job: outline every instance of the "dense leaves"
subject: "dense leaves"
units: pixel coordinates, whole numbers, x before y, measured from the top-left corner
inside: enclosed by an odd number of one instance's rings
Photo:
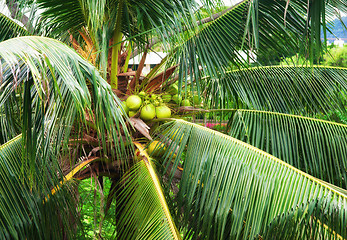
[[[158,178],[152,161],[148,155],[143,149],[139,143],[135,143],[140,151],[139,159],[140,161],[136,163],[129,173],[125,175],[122,181],[122,185],[118,194],[121,195],[119,202],[120,209],[122,209],[120,219],[118,226],[119,232],[119,239],[181,239],[180,233],[177,230],[166,202],[164,194],[161,188],[161,184]]]
[[[255,60],[256,53],[266,55],[268,50],[287,57],[297,53],[312,64],[319,58],[325,45],[320,42],[327,29],[326,20],[336,16],[336,9],[347,10],[345,1],[317,1],[293,0],[289,1],[245,0],[227,9],[220,6],[218,1],[202,1],[204,13],[200,14],[198,2],[189,0],[162,1],[156,0],[137,1],[129,0],[64,0],[17,1],[10,10],[16,21],[0,15],[0,51],[0,199],[0,238],[19,239],[72,239],[84,235],[76,212],[78,202],[70,180],[77,170],[81,170],[80,180],[93,176],[100,192],[104,192],[102,177],[113,178],[106,201],[100,201],[100,208],[114,223],[108,235],[123,239],[209,239],[268,239],[275,235],[282,239],[322,239],[347,238],[346,143],[346,125],[306,117],[319,116],[336,111],[346,113],[346,69],[308,65],[299,67],[250,67],[250,60]],[[229,125],[231,137],[182,120],[173,120],[153,132],[165,119],[144,122],[135,116],[128,122],[117,95],[125,99],[134,92],[148,90],[144,85],[152,80],[158,94],[163,94],[176,79],[179,91],[201,94],[205,105],[220,108],[231,106],[235,109]],[[137,72],[127,70],[130,56],[159,43],[161,48],[172,51],[148,76],[140,76],[145,62],[143,58]],[[141,129],[148,139],[157,137],[161,151],[150,150],[157,161],[150,158],[142,146],[148,143],[135,129]],[[16,22],[29,7],[37,11],[29,16],[30,25],[22,26]],[[58,39],[72,46],[80,55],[60,41],[38,36],[13,38],[29,33]],[[95,239],[103,236],[101,223],[93,232]],[[113,199],[117,210],[108,211]],[[122,79],[125,91],[121,92],[119,86]],[[216,14],[212,9],[226,9]],[[251,53],[246,60],[240,55]],[[98,216],[104,216],[95,213],[94,227]],[[182,110],[195,111],[190,106]]]
[[[213,99],[222,99],[229,98],[226,83],[219,79],[224,77],[225,72],[231,68],[240,68],[248,65],[256,59],[256,55],[265,55],[272,51],[281,56],[291,56],[297,53],[312,61],[320,56],[324,47],[321,43],[321,20],[324,27],[326,19],[333,18],[336,14],[333,7],[345,9],[347,4],[341,1],[322,1],[318,4],[314,2],[301,0],[293,1],[282,1],[262,0],[250,1],[244,0],[239,3],[220,16],[216,20],[197,27],[191,24],[191,31],[187,31],[181,38],[176,38],[180,45],[175,54],[174,62],[180,64],[180,83],[189,83],[200,93],[201,89],[208,89],[204,81],[200,81],[201,75],[214,77],[218,89],[207,95]]]
[[[218,79],[214,78],[207,82],[207,86],[206,91],[208,95],[216,94],[217,96],[224,97],[224,99],[212,99],[212,105],[215,101],[221,105],[227,105],[234,108],[245,108],[272,111],[286,113],[307,114],[309,115],[321,113],[325,114],[334,109],[338,109],[342,112],[345,112],[345,99],[347,87],[345,80],[347,70],[343,68],[336,68],[320,66],[308,67],[310,66],[270,66],[268,67],[257,67],[226,72],[224,76],[222,76]],[[223,88],[219,87],[222,84]]]
[[[68,138],[69,132],[76,117],[85,125],[88,120],[85,115],[95,112],[95,116],[91,115],[89,117],[94,119],[96,130],[101,132],[103,148],[106,150],[106,137],[114,140],[116,147],[113,153],[120,155],[124,153],[124,142],[117,139],[121,126],[126,129],[121,110],[117,104],[120,102],[111,90],[110,86],[102,79],[94,67],[77,55],[74,51],[58,41],[50,39],[37,37],[23,37],[2,42],[0,46],[0,58],[2,69],[2,91],[0,97],[0,103],[5,107],[10,95],[18,89],[18,85],[24,84],[23,98],[27,97],[23,107],[23,121],[28,126],[22,131],[31,131],[33,137],[32,141],[42,141],[48,144],[50,136],[59,137],[56,144],[60,145],[63,137]],[[6,118],[11,116],[11,108],[7,108],[10,114],[2,116]],[[92,87],[90,91],[87,85],[86,78]],[[44,136],[40,133],[37,129],[44,131]],[[32,131],[30,127],[34,127],[36,131]],[[33,112],[33,116],[29,113]]]
[[[93,67],[65,45],[55,40],[38,37],[23,37],[5,41],[0,44],[1,83],[0,105],[3,113],[1,117],[2,129],[6,131],[10,128],[14,117],[19,117],[21,126],[22,136],[10,141],[10,137],[14,135],[16,131],[10,131],[2,134],[3,141],[8,141],[0,148],[0,154],[7,154],[1,162],[2,182],[4,197],[1,202],[4,206],[0,218],[7,219],[2,221],[2,227],[6,226],[3,234],[9,238],[22,239],[33,234],[33,238],[50,239],[61,239],[63,234],[72,234],[78,225],[70,223],[70,210],[73,214],[75,207],[69,187],[66,191],[60,189],[54,197],[49,197],[53,187],[60,185],[62,173],[60,169],[60,159],[67,156],[61,153],[67,142],[75,121],[79,121],[83,124],[87,124],[86,113],[96,113],[88,116],[95,121],[95,130],[100,132],[102,139],[101,146],[110,153],[110,157],[116,156],[120,159],[127,154],[124,147],[125,142],[118,139],[120,128],[125,127],[123,133],[127,133],[121,110],[117,106],[118,99],[112,92],[109,86],[98,74]],[[22,104],[18,104],[19,110],[12,105],[19,94],[23,100]],[[52,221],[53,228],[50,227],[49,215],[56,216]],[[106,139],[114,139],[112,149],[108,147],[110,143]],[[87,78],[92,89],[87,88]],[[64,201],[70,202],[68,206]],[[59,216],[64,213],[64,217]]]
[[[166,136],[173,139],[171,145],[176,147],[179,143],[179,149],[187,148],[177,200],[182,218],[181,230],[185,230],[186,237],[213,239],[219,239],[230,238],[235,239],[262,238],[262,232],[275,232],[285,224],[283,218],[288,218],[288,225],[294,222],[298,223],[298,218],[313,222],[312,224],[298,229],[296,233],[304,239],[317,238],[327,229],[326,233],[329,239],[339,236],[347,237],[346,225],[347,197],[346,191],[317,179],[266,153],[250,145],[225,135],[182,120],[176,120],[171,126]],[[181,160],[177,157],[174,164]],[[326,218],[325,214],[331,217]],[[282,234],[290,234],[286,232]]]
[[[347,166],[346,157],[347,152],[345,148],[347,145],[347,125],[310,118],[293,115],[251,110],[237,110],[230,122],[230,135],[261,149],[314,176],[321,179],[346,189],[347,185]]]
[[[27,30],[23,27],[18,24],[11,19],[4,15],[5,14],[0,13],[0,27],[1,25],[0,32],[0,42],[11,38],[19,36],[27,35],[29,34]]]
[[[73,238],[74,228],[79,227],[79,222],[76,210],[74,195],[69,188],[63,186],[57,194],[52,197],[51,188],[59,184],[59,168],[54,163],[53,165],[38,161],[35,162],[35,178],[39,178],[34,180],[29,170],[23,165],[22,156],[22,137],[20,135],[0,146],[0,190],[1,194],[0,221],[0,238],[5,239],[22,239],[27,237],[34,239],[61,239],[65,237]]]

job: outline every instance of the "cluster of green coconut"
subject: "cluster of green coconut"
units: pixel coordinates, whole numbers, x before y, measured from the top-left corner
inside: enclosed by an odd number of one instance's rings
[[[192,106],[192,105],[196,106],[200,106],[201,102],[199,96],[195,95],[191,97],[184,98],[183,99],[181,95],[178,95],[178,88],[177,84],[174,84],[169,88],[168,93],[163,94],[162,99],[166,102],[170,102],[174,103],[179,106]]]
[[[195,106],[199,105],[201,102],[198,96],[195,96],[183,99],[182,96],[178,96],[178,88],[175,84],[170,87],[168,91],[164,93],[159,95],[154,93],[150,94],[142,91],[137,94],[132,95],[128,97],[126,101],[122,103],[123,108],[129,117],[139,116],[142,120],[147,121],[153,120],[155,118],[161,119],[164,118],[170,118],[172,113],[168,105],[174,108],[178,106],[192,106],[192,104]]]
[[[171,118],[171,111],[169,107],[165,105],[163,101],[160,97],[155,94],[151,94],[149,97],[145,92],[141,92],[136,95],[132,95],[128,97],[126,101],[122,103],[123,108],[129,117],[133,117],[139,113],[140,118],[145,121],[151,120],[155,118]]]

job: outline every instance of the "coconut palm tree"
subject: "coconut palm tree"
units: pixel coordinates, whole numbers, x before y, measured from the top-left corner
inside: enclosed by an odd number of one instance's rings
[[[83,226],[78,208],[79,197],[78,188],[79,179],[93,178],[100,193],[101,223],[105,216],[115,221],[112,237],[122,239],[322,239],[347,239],[347,125],[322,118],[333,111],[346,115],[347,69],[315,65],[325,48],[324,34],[329,28],[328,21],[347,9],[347,1],[302,1],[244,0],[231,7],[223,7],[219,1],[202,1],[202,6],[195,1],[65,0],[7,1],[11,17],[0,13],[0,106],[1,113],[0,156],[0,235],[2,239],[76,239]],[[129,96],[143,92],[146,102],[170,92],[175,83],[179,96],[199,95],[193,107],[167,103],[175,116],[142,121],[140,111],[130,118],[123,103]],[[264,54],[270,49],[284,56],[298,54],[308,61],[304,66],[261,66],[250,61],[255,55]],[[197,113],[229,120],[226,133],[214,131],[191,121]],[[145,76],[141,74],[147,53],[154,48],[167,49],[168,55]],[[143,54],[137,70],[129,70],[129,59],[139,53]],[[99,220],[95,219],[95,238],[103,238],[102,225],[96,226]],[[103,181],[107,177],[113,183],[108,191],[104,190]],[[242,51],[248,53],[248,60],[240,56]],[[116,206],[114,211],[110,211],[112,204]]]

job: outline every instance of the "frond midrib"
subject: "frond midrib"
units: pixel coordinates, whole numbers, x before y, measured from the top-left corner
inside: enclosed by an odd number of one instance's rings
[[[249,71],[266,69],[279,68],[303,69],[303,68],[308,69],[334,69],[343,70],[347,71],[347,68],[343,67],[335,66],[317,65],[307,66],[301,65],[303,66],[293,65],[272,65],[270,66],[260,66],[244,68],[237,69],[225,71],[223,74],[224,75],[238,72]],[[205,76],[201,78],[203,79],[202,80],[210,78],[210,76]]]
[[[22,134],[19,134],[19,135],[13,138],[5,143],[1,145],[0,146],[0,151],[1,151],[9,145],[10,145],[14,142],[20,139],[21,137],[22,139]]]
[[[236,72],[244,70],[260,69],[277,68],[305,68],[310,69],[319,68],[332,69],[336,69],[347,70],[347,68],[343,67],[335,66],[317,65],[307,66],[309,65],[273,65],[269,66],[262,66],[239,69],[231,70],[225,72],[225,73],[229,73]]]
[[[254,113],[262,113],[266,114],[273,115],[283,116],[291,118],[303,119],[312,121],[325,123],[328,124],[335,125],[340,127],[347,128],[347,125],[342,123],[339,123],[321,119],[304,116],[297,115],[284,113],[276,112],[265,111],[261,110],[247,109],[234,109],[229,111],[233,111],[247,112]]]
[[[7,22],[11,22],[11,23],[16,25],[17,29],[18,27],[19,29],[27,34],[29,34],[28,30],[21,26],[12,19],[0,12],[0,18],[4,18]]]
[[[235,109],[216,109],[206,110],[206,112],[217,112],[221,111],[232,112],[243,112],[258,113],[262,113],[266,114],[273,115],[283,116],[291,118],[303,119],[312,121],[316,122],[320,122],[328,124],[335,125],[340,127],[347,128],[347,124],[339,123],[321,119],[310,117],[292,114],[278,112],[274,112],[262,110],[250,109],[239,109],[233,108]]]
[[[148,154],[144,149],[140,143],[136,142],[134,142],[134,144],[138,149],[140,151],[140,155],[142,155],[145,159],[142,161],[144,162],[147,169],[155,186],[156,191],[161,204],[163,210],[168,221],[172,233],[174,237],[174,239],[178,240],[181,239],[175,224],[173,221],[170,211],[168,207],[164,196],[162,193],[161,186],[158,178],[153,168],[153,166],[150,161],[150,158]]]

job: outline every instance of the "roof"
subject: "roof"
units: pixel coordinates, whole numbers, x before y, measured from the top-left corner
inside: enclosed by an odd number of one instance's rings
[[[168,54],[164,52],[150,52],[148,53],[147,54],[147,58],[146,56],[145,64],[159,64],[163,58]],[[132,65],[137,65],[141,61],[142,55],[143,54],[140,54],[129,60],[129,64]]]

